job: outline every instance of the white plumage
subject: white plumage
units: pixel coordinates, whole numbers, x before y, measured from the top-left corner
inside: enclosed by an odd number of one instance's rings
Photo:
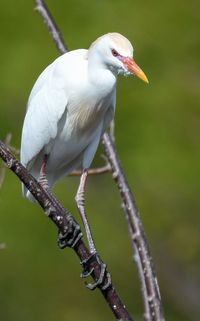
[[[90,46],[89,50],[81,49],[69,52],[59,57],[50,65],[44,70],[37,80],[32,90],[29,98],[27,111],[24,122],[22,134],[21,153],[21,161],[35,178],[39,179],[41,168],[45,155],[48,156],[46,167],[46,175],[50,187],[63,176],[68,174],[76,168],[81,167],[85,169],[89,168],[93,159],[101,137],[114,116],[116,96],[116,85],[117,75],[121,73],[125,75],[133,73],[142,79],[147,82],[147,78],[142,71],[136,64],[133,59],[133,48],[129,41],[124,37],[117,33],[109,33],[99,38]],[[24,187],[24,195],[29,198],[32,198],[28,190]]]

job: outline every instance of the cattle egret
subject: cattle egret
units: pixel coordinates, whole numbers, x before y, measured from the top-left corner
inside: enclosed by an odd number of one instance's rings
[[[147,77],[133,59],[133,48],[129,40],[118,33],[109,33],[100,37],[92,43],[88,50],[84,49],[75,50],[62,55],[44,70],[37,80],[31,92],[28,102],[28,106],[23,126],[21,148],[21,162],[47,191],[61,178],[80,166],[83,170],[75,199],[85,227],[91,253],[96,253],[84,206],[84,196],[86,180],[90,166],[101,138],[114,116],[116,97],[116,81],[119,74],[125,75],[134,74],[148,84]],[[28,199],[33,200],[33,195],[23,186],[23,193]]]

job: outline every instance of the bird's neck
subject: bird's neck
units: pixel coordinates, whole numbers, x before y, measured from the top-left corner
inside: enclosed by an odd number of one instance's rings
[[[91,53],[90,54],[88,58],[88,73],[89,81],[95,85],[100,86],[104,87],[103,88],[107,87],[107,88],[109,91],[113,89],[115,87],[117,79],[117,75],[105,65],[103,63],[99,56],[95,54]]]

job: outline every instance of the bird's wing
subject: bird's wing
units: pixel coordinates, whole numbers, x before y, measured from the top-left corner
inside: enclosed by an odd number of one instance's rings
[[[42,74],[38,79],[32,91],[29,99],[27,112],[25,118],[22,133],[21,158],[22,163],[26,165],[37,156],[40,151],[53,139],[56,137],[57,131],[58,123],[62,116],[66,108],[67,104],[67,98],[64,90],[59,88],[59,91],[55,83],[55,78],[52,82],[52,77],[54,66],[50,65]]]
[[[51,141],[57,136],[59,121],[67,108],[67,105],[69,101],[69,97],[73,89],[77,82],[77,76],[84,75],[84,72],[87,61],[86,56],[87,50],[83,49],[73,51],[69,52],[59,57],[50,65],[45,69],[36,82],[33,88],[29,98],[27,111],[24,122],[22,133],[21,160],[23,164],[27,166],[40,152],[44,147],[51,148]],[[77,60],[79,63],[79,68],[77,68]],[[78,71],[81,73],[77,75]]]
[[[113,92],[113,93],[111,97],[111,101],[110,106],[109,106],[105,115],[103,124],[102,129],[102,136],[110,124],[114,117],[116,106],[116,88]]]

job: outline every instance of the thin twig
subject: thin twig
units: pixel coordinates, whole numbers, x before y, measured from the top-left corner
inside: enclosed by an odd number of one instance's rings
[[[5,140],[4,141],[6,145],[10,145],[12,137],[12,134],[10,133],[9,132],[6,136]]]
[[[11,151],[13,153],[15,153],[13,154],[17,156],[20,155],[20,150],[13,146],[9,144],[7,144],[7,145]]]
[[[111,172],[111,167],[109,163],[104,166],[95,168],[93,168],[89,169],[88,172],[89,175],[97,175],[105,173]],[[80,176],[82,173],[82,171],[80,170],[75,170],[71,172],[69,176]]]
[[[48,8],[43,0],[37,0],[35,1],[36,5],[36,10],[40,13],[43,18],[45,23],[46,23],[50,33],[58,49],[62,54],[67,52],[68,50],[67,45],[66,45],[58,27],[57,27],[56,23],[51,14]]]
[[[107,156],[112,167],[113,177],[116,181],[119,189],[122,200],[123,208],[127,218],[132,241],[135,249],[135,257],[140,277],[145,311],[144,314],[145,320],[150,321],[164,321],[164,316],[157,279],[147,239],[144,233],[144,231],[137,207],[132,193],[130,189],[126,178],[121,166],[117,152],[114,143],[114,136],[112,140],[106,132],[103,137]],[[37,6],[44,7],[40,12],[48,26],[51,35],[56,43],[58,49],[63,53],[67,51],[65,43],[61,35],[61,33],[54,21],[44,1],[40,0],[35,0]]]
[[[114,144],[106,132],[103,137],[105,148],[106,154],[111,165],[112,169],[112,173],[113,177],[117,184],[121,196],[122,202],[122,206],[126,215],[129,227],[129,231],[131,236],[132,244],[135,251],[134,257],[138,268],[138,272],[140,276],[142,291],[143,298],[145,310],[144,319],[150,321],[164,321],[164,315],[161,300],[159,288],[155,271],[153,262],[148,243],[142,224],[139,212],[134,198],[123,170]]]
[[[0,156],[6,163],[7,167],[11,169],[14,172],[36,199],[40,205],[43,209],[48,218],[49,217],[62,233],[63,235],[67,232],[73,235],[75,230],[80,229],[80,228],[68,210],[64,209],[61,203],[51,194],[51,198],[49,195],[41,186],[37,181],[26,169],[11,153],[8,148],[4,143],[0,141]],[[121,300],[114,287],[112,283],[106,290],[99,288],[111,309],[117,320],[129,321],[133,321],[125,306]],[[73,248],[80,260],[83,261],[89,258],[90,254],[89,250],[86,246],[81,237]],[[95,281],[95,282],[99,279],[101,271],[101,266],[96,256],[94,256],[88,263],[89,270],[93,270],[91,275]]]
[[[6,170],[5,165],[3,162],[2,165],[0,169],[0,189],[2,188],[5,178]],[[12,137],[12,134],[10,133],[9,132],[6,136],[6,137],[4,141],[6,145],[10,145]]]
[[[0,169],[0,190],[2,188],[4,180],[5,180],[5,167],[2,163],[2,167]]]
[[[115,123],[113,119],[110,124],[110,126],[109,130],[110,136],[113,142],[115,142]]]
[[[6,136],[5,140],[4,141],[7,146],[8,146],[12,153],[14,153],[14,155],[18,155],[20,154],[20,150],[15,147],[11,145],[12,133],[8,133]]]

